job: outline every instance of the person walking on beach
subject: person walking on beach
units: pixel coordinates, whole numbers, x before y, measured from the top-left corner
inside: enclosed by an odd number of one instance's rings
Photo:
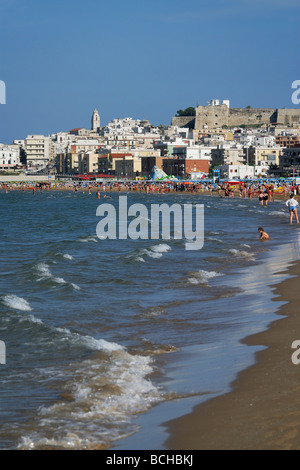
[[[297,211],[298,202],[294,199],[294,194],[292,194],[291,193],[290,198],[287,202],[286,200],[286,205],[289,209],[290,217],[290,224],[292,224],[293,219],[293,215],[295,215],[296,221],[298,224],[299,222]]]

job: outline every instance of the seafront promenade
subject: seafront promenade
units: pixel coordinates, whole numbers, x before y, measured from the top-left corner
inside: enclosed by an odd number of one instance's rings
[[[28,184],[31,182],[44,182],[49,181],[49,179],[48,175],[30,175],[32,176],[21,174],[23,175],[0,175],[0,184],[6,183],[8,184],[21,183]]]

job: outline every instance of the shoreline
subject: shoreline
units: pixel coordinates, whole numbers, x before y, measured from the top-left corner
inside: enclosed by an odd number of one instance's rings
[[[266,330],[247,337],[240,342],[252,346],[263,346],[267,348],[255,354],[256,360],[255,364],[240,372],[233,382],[231,391],[196,406],[190,414],[163,423],[170,434],[165,443],[166,448],[180,450],[300,450],[299,431],[300,413],[299,409],[300,399],[300,386],[299,382],[300,366],[294,365],[291,358],[294,351],[291,346],[294,341],[300,339],[300,316],[298,319],[300,265],[300,261],[290,263],[285,273],[289,277],[272,288],[276,297],[271,301],[276,302],[287,302],[276,311],[278,318],[271,323]]]
[[[76,191],[71,187],[67,185],[59,185],[62,183],[57,183],[52,185],[52,187],[36,188],[35,189],[36,194],[42,193],[59,192],[57,193],[71,192],[75,194],[95,194],[100,193],[99,199],[101,199],[101,194],[105,199],[105,195],[111,193],[118,193],[123,195],[136,194],[143,194],[148,196],[173,195],[204,196],[227,200],[237,199],[238,200],[255,200],[259,201],[258,194],[254,193],[251,197],[245,197],[240,195],[239,191],[234,190],[232,195],[228,197],[220,196],[217,190],[213,190],[212,192],[207,189],[197,189],[195,192],[188,189],[184,191],[178,190],[160,190],[157,186],[155,190],[151,190],[148,192],[144,189],[131,190],[128,188],[115,186],[111,188],[104,189],[100,187],[85,187],[87,186],[78,187]],[[17,187],[13,184],[9,185],[0,181],[0,194],[3,193],[17,192],[22,193],[32,193],[34,186],[26,183],[27,187],[17,186]],[[269,200],[267,205],[263,207],[267,207],[274,202],[288,199],[291,192],[290,190],[285,192],[275,191],[272,196],[272,200]],[[295,194],[295,198],[300,200],[300,194]]]

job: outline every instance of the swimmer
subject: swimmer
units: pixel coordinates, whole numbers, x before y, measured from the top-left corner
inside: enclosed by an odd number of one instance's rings
[[[260,239],[264,240],[268,240],[269,239],[269,235],[266,233],[262,227],[259,227],[258,230],[259,233],[260,231]]]

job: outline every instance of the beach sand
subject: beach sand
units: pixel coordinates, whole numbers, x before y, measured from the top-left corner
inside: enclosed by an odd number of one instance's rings
[[[286,302],[277,310],[278,320],[272,322],[268,330],[248,337],[243,342],[249,345],[263,345],[267,348],[256,353],[256,364],[240,373],[232,385],[232,391],[221,396],[212,399],[196,407],[191,414],[176,419],[165,423],[169,432],[170,436],[165,444],[168,449],[185,450],[296,450],[300,449],[300,365],[293,364],[291,355],[297,351],[291,347],[294,340],[300,340],[300,261],[290,266],[288,273],[295,277],[290,277],[274,287],[275,301]]]

